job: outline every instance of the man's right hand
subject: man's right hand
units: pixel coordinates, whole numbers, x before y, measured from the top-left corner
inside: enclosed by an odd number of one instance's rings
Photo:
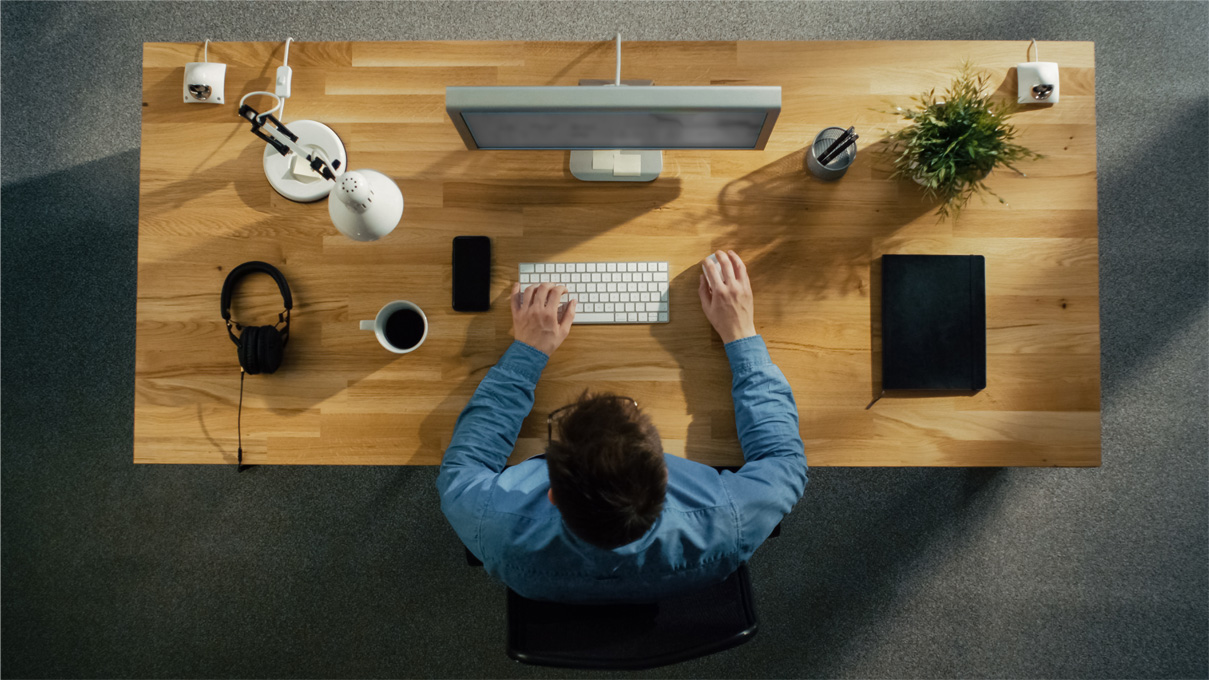
[[[745,265],[735,252],[718,250],[715,254],[717,262],[707,259],[703,263],[705,274],[700,278],[699,294],[705,315],[725,344],[746,337],[755,336],[753,294]]]
[[[576,301],[572,300],[564,307],[561,316],[559,312],[561,296],[568,292],[564,286],[547,283],[531,286],[522,292],[519,283],[514,283],[511,296],[511,306],[515,339],[531,346],[550,356],[558,348],[569,333],[575,315]]]

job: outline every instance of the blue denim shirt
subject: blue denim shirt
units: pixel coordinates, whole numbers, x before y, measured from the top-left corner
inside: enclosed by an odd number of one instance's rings
[[[564,524],[558,509],[547,500],[549,481],[545,458],[532,459],[506,468],[523,420],[533,408],[535,386],[549,357],[525,343],[514,342],[497,365],[490,370],[459,417],[437,481],[442,510],[465,545],[483,562],[488,573],[528,598],[567,602],[650,601],[692,590],[723,579],[750,557],[803,494],[807,468],[794,399],[784,374],[772,363],[763,339],[755,335],[725,345],[733,376],[732,389],[738,435],[746,462],[738,472],[718,472],[711,467],[665,454],[668,471],[667,493],[662,513],[648,533],[635,542],[608,551],[577,538]]]

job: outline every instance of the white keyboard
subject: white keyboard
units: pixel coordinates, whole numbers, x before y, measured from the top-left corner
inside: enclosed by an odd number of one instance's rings
[[[545,282],[565,285],[569,291],[562,299],[563,304],[572,299],[577,300],[574,324],[630,324],[667,323],[669,319],[668,303],[669,273],[667,262],[559,262],[555,263],[519,263],[519,279],[522,289]]]

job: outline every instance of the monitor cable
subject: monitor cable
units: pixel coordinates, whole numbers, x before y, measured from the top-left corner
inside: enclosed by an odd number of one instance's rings
[[[615,82],[615,86],[621,86],[621,81],[620,77],[621,69],[621,57],[620,53],[621,39],[621,35],[619,31],[616,36],[616,63]]]

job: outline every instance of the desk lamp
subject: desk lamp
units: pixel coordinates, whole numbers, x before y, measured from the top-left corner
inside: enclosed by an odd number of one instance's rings
[[[252,123],[252,133],[268,143],[265,152],[264,168],[271,185],[286,198],[301,202],[316,201],[328,196],[329,217],[339,231],[350,238],[360,241],[376,240],[391,232],[399,223],[405,205],[400,189],[388,176],[373,170],[348,171],[338,175],[345,161],[345,148],[333,131],[320,122],[303,120],[291,124],[298,132],[290,130],[269,112],[262,114],[242,103],[238,115]]]

